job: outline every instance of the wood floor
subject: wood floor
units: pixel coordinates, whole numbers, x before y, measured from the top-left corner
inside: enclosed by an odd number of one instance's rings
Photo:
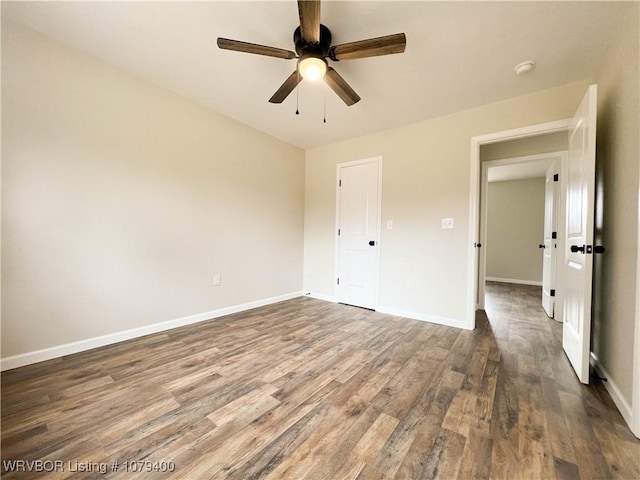
[[[560,347],[561,326],[545,316],[539,305],[539,288],[489,283],[486,316],[479,313],[476,331],[460,330],[305,298],[294,300],[3,373],[2,378],[2,478],[82,478],[351,479],[494,478],[517,479],[640,479],[640,442],[633,437],[602,385],[579,385]],[[14,460],[42,461],[28,464],[7,463]]]

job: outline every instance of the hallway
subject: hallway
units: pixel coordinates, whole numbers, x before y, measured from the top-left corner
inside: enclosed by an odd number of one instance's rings
[[[533,286],[486,282],[486,314],[501,354],[500,370],[493,415],[499,418],[491,432],[494,439],[492,468],[492,478],[495,471],[493,465],[501,456],[506,464],[518,460],[513,456],[517,451],[524,464],[531,459],[545,460],[551,452],[557,478],[586,479],[615,478],[625,479],[640,478],[640,441],[633,436],[600,380],[594,377],[590,386],[581,385],[562,349],[562,324],[548,318],[541,306],[541,288]],[[542,455],[525,455],[526,449],[543,449]],[[522,470],[512,470],[512,478],[517,477]]]

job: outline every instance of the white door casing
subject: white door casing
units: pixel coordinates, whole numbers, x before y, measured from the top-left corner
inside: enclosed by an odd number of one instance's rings
[[[469,218],[467,267],[467,304],[466,323],[469,328],[475,328],[476,309],[478,308],[479,276],[484,275],[479,268],[477,244],[480,238],[480,218],[481,214],[480,203],[480,189],[481,185],[480,178],[481,163],[480,158],[480,146],[500,142],[559,132],[567,131],[569,126],[569,118],[550,122],[476,136],[471,137],[470,144],[471,149],[470,153]]]
[[[559,176],[559,165],[557,159],[546,172],[545,181],[545,199],[544,226],[543,230],[544,239],[541,245],[543,249],[543,255],[542,304],[545,311],[550,318],[555,318],[556,271],[557,233],[557,204]]]
[[[377,306],[380,248],[379,244],[380,228],[381,172],[381,157],[338,165],[338,218],[337,298],[338,302],[375,310]]]
[[[594,205],[595,195],[595,147],[597,104],[597,85],[590,85],[571,122],[569,130],[569,150],[567,164],[566,218],[565,245],[562,266],[562,273],[565,287],[564,300],[563,348],[581,382],[589,384],[589,356],[590,350],[593,250]]]

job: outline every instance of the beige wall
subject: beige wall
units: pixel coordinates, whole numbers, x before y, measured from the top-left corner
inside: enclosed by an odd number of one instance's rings
[[[421,318],[449,319],[449,323],[469,326],[466,310],[469,303],[467,296],[467,276],[469,244],[470,137],[478,135],[571,117],[590,82],[579,82],[391,130],[309,150],[306,155],[304,289],[312,294],[331,298],[335,297],[335,234],[336,164],[381,155],[383,159],[383,169],[380,306],[390,310],[403,310]],[[454,217],[455,229],[441,230],[441,217]],[[394,230],[385,230],[386,220],[394,220]]]
[[[480,149],[480,160],[484,161],[513,158],[514,157],[554,152],[567,150],[568,146],[568,136],[566,132],[555,133],[530,137],[508,141],[482,145]]]
[[[543,250],[537,246],[544,241],[545,178],[534,178],[524,180],[493,182],[488,184],[487,207],[486,275],[489,279],[514,280],[525,283],[541,284],[542,278]]]
[[[150,85],[117,69],[14,25],[2,24],[2,357],[10,356],[300,291],[302,283],[304,151]],[[213,273],[222,274],[222,286],[213,287]]]
[[[640,123],[639,76],[639,4],[634,2],[628,6],[629,14],[625,16],[625,23],[620,25],[618,41],[610,46],[610,53],[597,78],[599,89],[597,143],[597,183],[596,242],[607,247],[607,253],[595,257],[594,311],[592,333],[592,349],[602,363],[610,377],[626,401],[631,405],[633,378],[633,348],[635,305],[639,300],[636,296],[636,270],[638,251],[638,187],[640,155],[639,140]]]

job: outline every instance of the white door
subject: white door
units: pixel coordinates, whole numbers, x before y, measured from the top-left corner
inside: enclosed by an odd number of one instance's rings
[[[584,97],[571,123],[569,130],[569,147],[567,167],[567,182],[565,243],[563,264],[564,304],[563,347],[581,383],[589,383],[589,369],[593,251],[595,179],[595,148],[597,100],[597,85],[591,85]]]
[[[545,311],[550,318],[554,318],[555,310],[556,278],[557,221],[557,202],[559,175],[559,167],[557,159],[546,172],[545,194],[544,231],[544,242],[539,246],[543,249],[543,275],[542,304]]]
[[[379,277],[379,202],[380,196],[379,187],[380,161],[373,161],[339,167],[338,265],[337,296],[338,302],[371,309],[375,309],[377,305],[377,293]]]

